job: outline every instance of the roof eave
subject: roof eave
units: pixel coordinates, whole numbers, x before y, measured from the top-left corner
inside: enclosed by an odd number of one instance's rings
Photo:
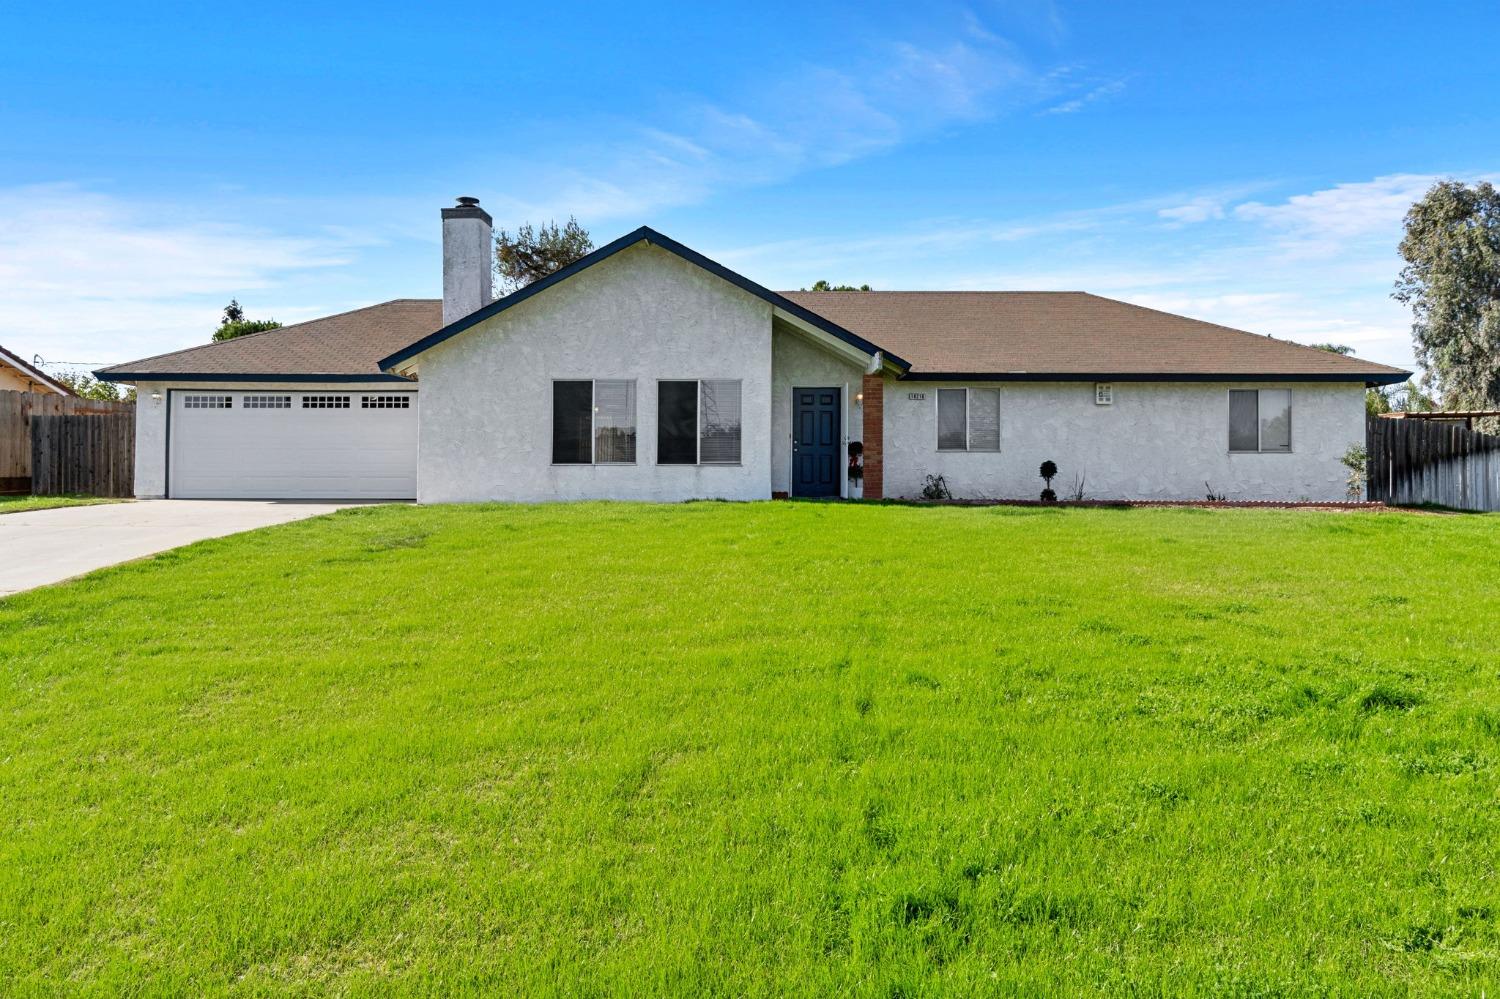
[[[1258,381],[1281,382],[1359,382],[1368,387],[1401,383],[1412,377],[1410,372],[1396,371],[1385,373],[1360,372],[1276,373],[1122,372],[1113,371],[1085,372],[1043,372],[1021,371],[999,372],[928,372],[909,370],[903,377],[910,381],[1015,381],[1046,382],[1069,381],[1168,382],[1253,382]]]
[[[411,379],[383,372],[363,374],[355,373],[304,373],[267,372],[255,373],[167,372],[137,372],[101,370],[94,373],[97,380],[130,384],[143,382],[189,381],[200,382],[287,382],[310,383],[410,382]]]

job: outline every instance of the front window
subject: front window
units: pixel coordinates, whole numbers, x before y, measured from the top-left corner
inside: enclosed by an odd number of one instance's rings
[[[1000,393],[998,389],[979,388],[939,389],[937,395],[938,425],[938,449],[942,451],[963,451],[996,452],[1000,450]]]
[[[736,380],[666,380],[658,383],[658,464],[738,464],[741,459],[742,432],[741,383]]]
[[[1234,452],[1291,452],[1291,391],[1282,389],[1261,389],[1257,390],[1229,390],[1229,451]]]
[[[636,429],[635,382],[630,380],[561,380],[553,382],[552,460],[554,464],[630,464],[636,461]]]

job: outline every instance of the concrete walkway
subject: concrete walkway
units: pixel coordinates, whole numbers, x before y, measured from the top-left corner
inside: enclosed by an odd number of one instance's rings
[[[353,504],[332,502],[156,500],[0,514],[0,597],[60,581],[104,567],[136,559],[193,542],[328,513]]]

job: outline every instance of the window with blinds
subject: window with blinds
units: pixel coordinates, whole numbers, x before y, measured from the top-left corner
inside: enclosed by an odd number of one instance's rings
[[[938,389],[937,397],[938,435],[937,448],[941,451],[999,452],[1000,448],[1000,390],[987,388]]]
[[[742,443],[742,401],[741,382],[737,380],[667,380],[658,383],[658,427],[657,464],[737,464],[741,461]]]
[[[717,380],[700,381],[699,462],[705,464],[738,464],[741,459],[741,385],[739,381]]]
[[[554,464],[628,464],[636,461],[636,382],[629,380],[560,380],[553,382],[552,460]]]
[[[633,380],[595,380],[594,385],[594,463],[630,464],[636,462],[636,386]]]

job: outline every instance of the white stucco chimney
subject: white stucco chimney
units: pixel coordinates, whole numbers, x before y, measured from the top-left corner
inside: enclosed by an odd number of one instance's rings
[[[442,209],[443,279],[443,322],[445,326],[466,316],[493,301],[492,268],[493,241],[491,216],[480,207],[477,197],[458,197],[456,207]]]

